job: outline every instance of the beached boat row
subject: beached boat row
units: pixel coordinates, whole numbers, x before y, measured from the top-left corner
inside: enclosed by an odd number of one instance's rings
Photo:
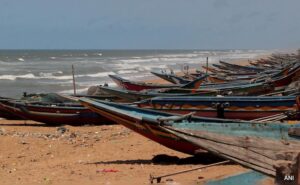
[[[250,61],[248,66],[230,63],[222,61],[212,66],[204,66],[204,71],[198,71],[181,75],[173,73],[151,73],[171,83],[167,84],[158,84],[134,81],[114,75],[109,76],[119,87],[98,86],[96,95],[71,96],[52,94],[32,96],[25,95],[23,99],[19,100],[8,98],[0,98],[0,116],[9,119],[24,119],[37,121],[50,125],[68,124],[73,125],[118,123],[154,141],[174,150],[193,155],[197,155],[204,150],[228,160],[235,162],[265,175],[275,177],[278,184],[283,184],[285,175],[293,175],[296,179],[291,183],[298,184],[300,168],[299,154],[300,148],[300,125],[295,122],[291,125],[289,120],[299,120],[300,100],[298,82],[300,75],[300,62],[296,55],[273,55],[268,58],[255,61]]]

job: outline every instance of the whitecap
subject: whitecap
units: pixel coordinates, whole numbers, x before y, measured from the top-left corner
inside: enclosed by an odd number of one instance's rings
[[[33,79],[37,77],[33,75],[35,74],[28,73],[30,74],[20,75],[0,75],[0,80],[16,80],[17,78],[28,79]]]
[[[137,73],[140,71],[134,70],[120,70],[116,72],[119,74],[126,74],[133,73]]]
[[[75,76],[78,77],[107,77],[105,76],[116,74],[113,72],[98,72],[100,73],[91,74],[77,75]]]
[[[70,80],[74,78],[70,75],[58,76],[48,75],[50,76],[39,77],[42,79],[48,79],[63,80]]]
[[[54,72],[41,72],[40,71],[39,76],[43,78],[43,77],[47,77],[51,78],[54,77],[58,77],[53,75],[63,74],[63,72],[61,71],[56,71]]]
[[[76,93],[80,94],[83,93],[87,92],[88,88],[87,86],[87,88],[77,89],[76,88]],[[72,89],[68,90],[64,90],[59,92],[59,93],[66,94],[73,94],[74,92],[74,90]]]

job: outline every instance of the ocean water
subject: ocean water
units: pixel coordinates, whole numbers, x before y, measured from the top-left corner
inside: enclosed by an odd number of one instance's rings
[[[165,68],[171,68],[175,71],[180,71],[184,65],[188,65],[192,68],[197,68],[201,69],[201,65],[206,64],[206,57],[209,57],[209,62],[212,63],[221,60],[228,61],[244,59],[251,59],[263,55],[268,54],[272,51],[258,50],[209,50],[205,51],[201,50],[0,50],[0,96],[15,97],[20,97],[24,92],[31,93],[44,93],[48,92],[73,93],[72,78],[72,70],[71,66],[74,65],[75,69],[76,86],[78,93],[85,93],[90,86],[104,84],[114,85],[107,75],[110,74],[117,74],[125,78],[139,80],[154,77],[148,72],[152,70],[156,71]]]

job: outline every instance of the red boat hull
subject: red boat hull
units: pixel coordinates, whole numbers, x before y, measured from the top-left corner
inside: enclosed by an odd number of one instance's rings
[[[21,108],[16,106],[15,107],[10,105],[10,104],[1,103],[0,108],[4,109],[9,112],[23,118],[23,119],[28,120],[33,120],[39,122],[45,123],[51,125],[56,125],[67,124],[72,125],[95,124],[109,124],[114,123],[110,120],[106,118],[96,114],[88,109],[76,109],[68,108],[48,107],[44,107],[26,106],[26,111]]]
[[[131,82],[123,82],[117,83],[117,80],[114,80],[114,82],[118,84],[118,86],[128,90],[136,91],[140,91],[150,89],[158,89],[162,87],[160,87],[143,85],[130,83]]]

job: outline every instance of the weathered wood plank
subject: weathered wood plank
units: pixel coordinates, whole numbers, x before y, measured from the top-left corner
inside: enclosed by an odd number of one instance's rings
[[[234,146],[226,145],[221,143],[217,143],[213,141],[199,139],[187,138],[189,136],[177,135],[180,137],[184,139],[186,139],[202,147],[211,152],[228,159],[232,160],[241,164],[270,175],[275,175],[275,171],[273,167],[274,163],[274,161],[268,158],[250,151],[243,148]]]
[[[274,164],[274,160],[271,159],[260,154],[244,148],[235,146],[218,143],[216,142],[199,139],[197,140],[193,140],[193,142],[194,142],[200,146],[207,149],[208,150],[213,151],[219,154],[223,154],[228,156],[232,156],[240,159],[257,165],[265,168],[272,169]]]
[[[291,164],[295,157],[295,153],[300,153],[295,149],[300,149],[300,145],[296,142],[283,142],[282,140],[278,140],[266,138],[254,137],[235,136],[221,135],[223,134],[210,133],[206,131],[199,131],[190,133],[191,131],[187,132],[183,132],[186,130],[181,130],[170,128],[162,127],[167,131],[172,133],[177,136],[181,138],[189,141],[215,154],[236,162],[240,164],[272,176],[275,176],[278,165],[283,166],[283,163]],[[285,152],[285,153],[280,155],[280,152]]]
[[[183,129],[177,130],[171,127],[168,127],[168,129],[173,130],[177,132],[180,132],[184,131],[186,135],[189,135],[195,137],[218,142],[226,144],[234,145],[247,148],[251,147],[260,149],[265,150],[281,151],[282,150],[291,150],[296,148],[300,148],[300,143],[298,142],[289,140],[289,141],[283,139],[279,140],[258,137],[244,136],[230,136],[217,133],[213,133],[206,131],[195,131]]]

